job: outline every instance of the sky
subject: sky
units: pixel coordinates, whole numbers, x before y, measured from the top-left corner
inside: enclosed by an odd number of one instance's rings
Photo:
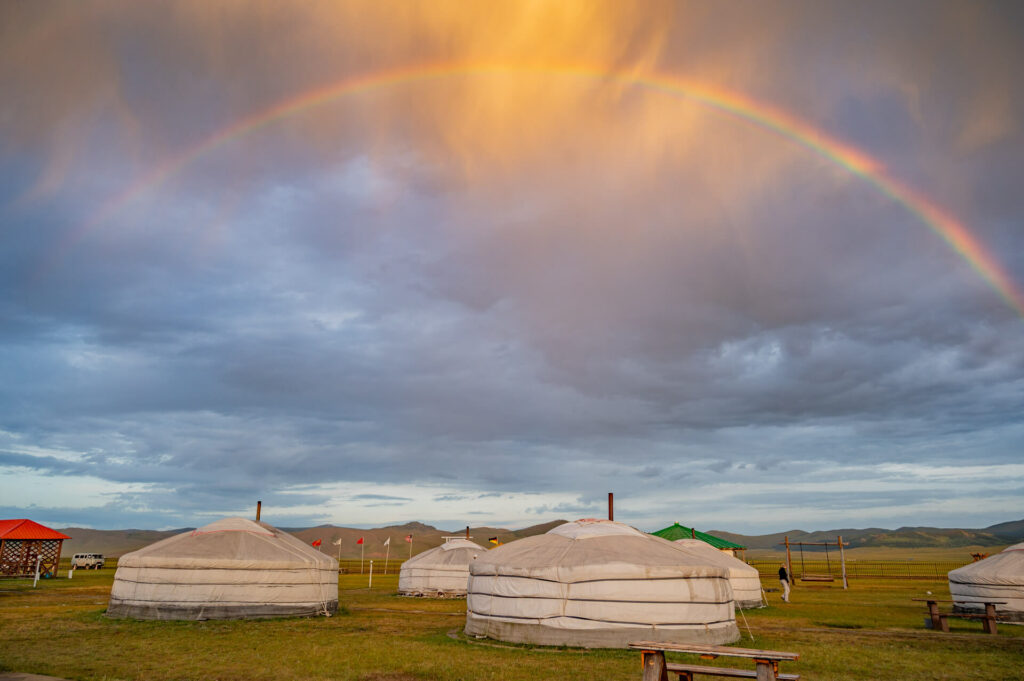
[[[0,4],[0,517],[27,517],[54,526],[160,529],[201,525],[227,515],[251,515],[259,498],[265,520],[288,528],[325,523],[366,528],[419,520],[443,528],[484,525],[517,528],[553,520],[605,515],[607,492],[616,493],[616,518],[649,531],[675,523],[748,534],[850,527],[979,527],[1024,517],[1024,46],[1024,10],[1007,2],[534,2],[85,2]]]

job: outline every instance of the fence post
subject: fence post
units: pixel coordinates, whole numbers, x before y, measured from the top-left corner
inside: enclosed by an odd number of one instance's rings
[[[846,564],[842,538],[841,535],[838,538],[839,547],[842,570],[842,574],[843,588],[848,590],[848,584]]]

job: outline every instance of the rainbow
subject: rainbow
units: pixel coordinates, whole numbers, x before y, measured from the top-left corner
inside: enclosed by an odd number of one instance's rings
[[[137,181],[103,203],[93,216],[71,232],[58,248],[49,262],[51,266],[88,233],[109,219],[138,197],[160,186],[199,158],[230,142],[287,117],[350,95],[412,82],[460,76],[503,76],[528,75],[599,80],[612,84],[641,87],[697,103],[708,108],[740,119],[782,136],[858,176],[914,215],[938,235],[976,271],[1012,307],[1024,317],[1024,293],[979,240],[956,218],[887,174],[875,159],[782,110],[723,88],[664,74],[648,74],[578,65],[540,66],[473,63],[439,63],[397,69],[354,76],[307,91],[249,115],[212,133],[195,144],[153,168]]]

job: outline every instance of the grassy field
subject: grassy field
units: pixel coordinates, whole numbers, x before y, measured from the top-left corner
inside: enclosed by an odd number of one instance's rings
[[[366,575],[340,575],[342,612],[331,618],[212,622],[146,622],[108,619],[103,615],[113,577],[112,567],[96,572],[80,572],[72,579],[45,580],[34,590],[30,580],[0,581],[0,671],[33,672],[71,679],[234,680],[350,679],[356,681],[538,681],[561,678],[640,681],[639,654],[626,651],[535,648],[468,639],[461,633],[465,609],[464,600],[439,601],[398,597],[396,576],[375,577],[372,591],[366,588]],[[782,667],[809,680],[1021,679],[1024,668],[1024,626],[1000,625],[1000,636],[984,636],[979,623],[952,619],[950,635],[923,629],[925,607],[908,599],[930,592],[949,597],[944,581],[854,581],[847,592],[834,585],[796,586],[791,604],[781,604],[777,593],[769,593],[770,608],[748,611],[738,621],[745,637],[734,645],[800,652],[801,660]]]

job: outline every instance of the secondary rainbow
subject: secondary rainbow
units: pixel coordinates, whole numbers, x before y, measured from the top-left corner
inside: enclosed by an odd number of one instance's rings
[[[840,141],[797,117],[770,105],[719,87],[666,74],[654,74],[577,65],[516,65],[485,63],[438,63],[370,73],[346,78],[305,92],[252,114],[214,132],[192,146],[155,167],[123,191],[102,204],[96,213],[71,233],[52,255],[49,266],[57,263],[72,246],[139,196],[158,187],[197,159],[221,146],[277,121],[346,96],[405,83],[458,76],[527,76],[577,78],[645,88],[690,101],[749,122],[780,135],[837,164],[868,182],[889,198],[909,211],[941,237],[976,270],[1011,307],[1024,317],[1024,293],[993,256],[964,224],[935,204],[886,174],[881,164],[868,155]]]

